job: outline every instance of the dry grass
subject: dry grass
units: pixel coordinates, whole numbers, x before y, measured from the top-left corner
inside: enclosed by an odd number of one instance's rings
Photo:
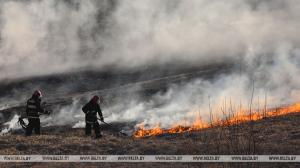
[[[187,132],[180,134],[164,134],[159,136],[140,138],[127,137],[117,134],[111,134],[111,130],[103,129],[103,138],[95,141],[94,137],[84,137],[84,129],[66,129],[66,131],[52,132],[48,135],[34,135],[26,138],[23,134],[0,136],[0,155],[102,155],[202,155],[232,155],[237,154],[280,155],[300,155],[300,122],[300,113],[294,113],[270,118],[253,122],[244,123],[227,127],[217,127],[203,130]],[[299,167],[299,163],[216,163],[0,163],[0,167],[97,167],[191,167],[273,167]]]

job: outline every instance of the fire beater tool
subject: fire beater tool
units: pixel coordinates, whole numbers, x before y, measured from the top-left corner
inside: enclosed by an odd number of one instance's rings
[[[23,119],[28,117],[23,117],[25,116],[21,117],[23,116],[19,117],[19,121],[18,122],[25,131],[28,125],[24,122],[24,120]]]
[[[103,121],[102,121],[98,118],[96,118],[105,124],[109,126],[120,133],[120,134],[128,136],[128,135],[124,133],[118,129]]]
[[[27,116],[21,116],[21,118],[20,116],[18,120],[20,120],[18,122],[25,131],[26,131],[26,130],[28,126],[24,121],[23,119],[28,118]],[[41,113],[40,115],[46,115],[42,113]],[[48,116],[50,114],[49,112]]]

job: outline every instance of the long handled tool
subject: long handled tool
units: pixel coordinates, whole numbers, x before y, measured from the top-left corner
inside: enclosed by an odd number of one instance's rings
[[[25,131],[27,127],[27,125],[23,120],[24,118],[28,118],[26,117],[19,117],[19,121],[18,122]]]
[[[120,133],[120,134],[125,135],[127,136],[128,135],[124,133],[118,129],[103,121],[102,121],[98,118],[96,118],[105,124],[109,126]]]

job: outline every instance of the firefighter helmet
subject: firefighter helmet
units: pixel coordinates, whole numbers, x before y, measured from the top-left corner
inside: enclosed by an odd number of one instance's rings
[[[39,98],[43,97],[42,96],[41,92],[37,90],[34,92],[34,95],[38,97]]]
[[[97,101],[101,102],[99,101],[100,99],[98,95],[95,95],[92,99],[93,102],[99,102]]]

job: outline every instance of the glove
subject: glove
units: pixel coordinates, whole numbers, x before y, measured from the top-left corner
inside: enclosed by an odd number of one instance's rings
[[[48,111],[47,114],[50,115],[51,113],[51,111]]]
[[[100,119],[103,123],[104,121],[104,119],[102,115],[100,118]]]

